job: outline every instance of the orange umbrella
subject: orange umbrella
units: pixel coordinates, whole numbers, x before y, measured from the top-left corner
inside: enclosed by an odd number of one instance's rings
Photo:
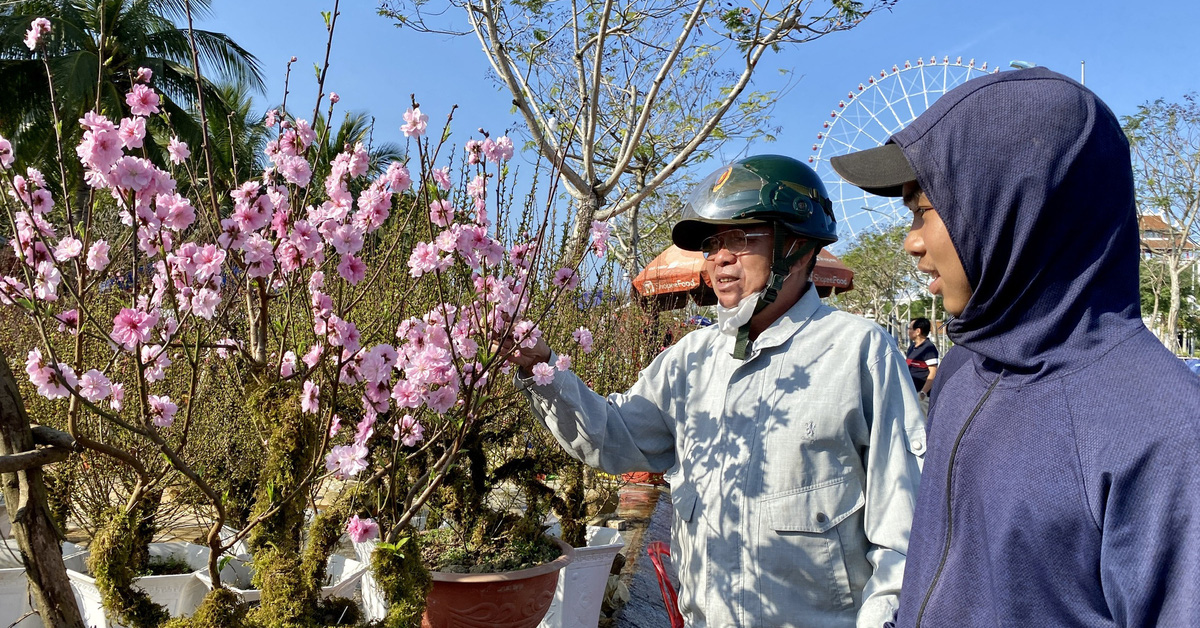
[[[688,294],[700,305],[712,305],[717,301],[703,274],[704,259],[699,252],[686,251],[672,245],[648,264],[633,280],[634,287],[642,297],[658,297],[670,309],[683,306]],[[853,288],[853,271],[840,262],[834,255],[822,249],[811,277],[821,296],[827,296],[831,291],[844,292]]]

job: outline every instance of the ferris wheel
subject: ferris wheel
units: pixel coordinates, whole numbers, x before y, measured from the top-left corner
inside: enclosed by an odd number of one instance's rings
[[[828,163],[832,157],[882,145],[893,134],[909,124],[943,94],[966,81],[1000,69],[989,70],[986,62],[978,67],[973,58],[964,64],[960,56],[952,62],[947,55],[939,61],[934,55],[927,60],[918,58],[915,64],[908,61],[872,76],[849,91],[845,99],[839,102],[823,125],[808,161],[821,177],[833,204],[842,242],[850,242],[863,232],[888,228],[905,219],[907,212],[900,199],[881,197],[867,193],[843,180]]]

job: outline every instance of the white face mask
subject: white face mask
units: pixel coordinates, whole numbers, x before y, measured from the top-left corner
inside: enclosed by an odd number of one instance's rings
[[[737,305],[731,308],[727,308],[719,304],[716,305],[719,329],[722,333],[736,337],[739,329],[753,318],[759,298],[766,293],[767,287],[742,299]],[[794,251],[796,244],[794,241],[785,256],[790,255]],[[790,273],[784,278],[785,282],[790,277]]]
[[[718,304],[716,308],[719,328],[722,333],[732,336],[736,336],[739,328],[749,322],[753,315],[759,299],[765,292],[767,288],[745,297],[735,307],[727,308]]]

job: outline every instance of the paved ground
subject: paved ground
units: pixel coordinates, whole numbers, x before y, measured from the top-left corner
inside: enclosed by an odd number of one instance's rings
[[[670,625],[655,571],[645,549],[650,542],[657,541],[670,542],[670,528],[673,512],[668,490],[661,488],[632,485],[622,490],[618,516],[626,520],[628,528],[622,532],[628,544],[625,553],[628,561],[622,572],[622,578],[630,590],[630,600],[622,611],[616,616],[615,628],[663,628]],[[673,566],[667,564],[673,580],[674,576]]]

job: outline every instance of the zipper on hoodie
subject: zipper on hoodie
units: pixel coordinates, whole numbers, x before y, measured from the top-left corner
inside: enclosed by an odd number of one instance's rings
[[[940,561],[929,588],[924,597],[915,622],[916,628],[920,627],[926,608],[942,574],[946,563],[951,545],[951,538],[953,529],[952,506],[952,492],[953,472],[956,455],[962,440],[968,428],[1002,377],[998,375],[988,388],[964,423],[957,436],[951,451],[947,468],[946,485],[946,509],[947,519],[945,543]]]

